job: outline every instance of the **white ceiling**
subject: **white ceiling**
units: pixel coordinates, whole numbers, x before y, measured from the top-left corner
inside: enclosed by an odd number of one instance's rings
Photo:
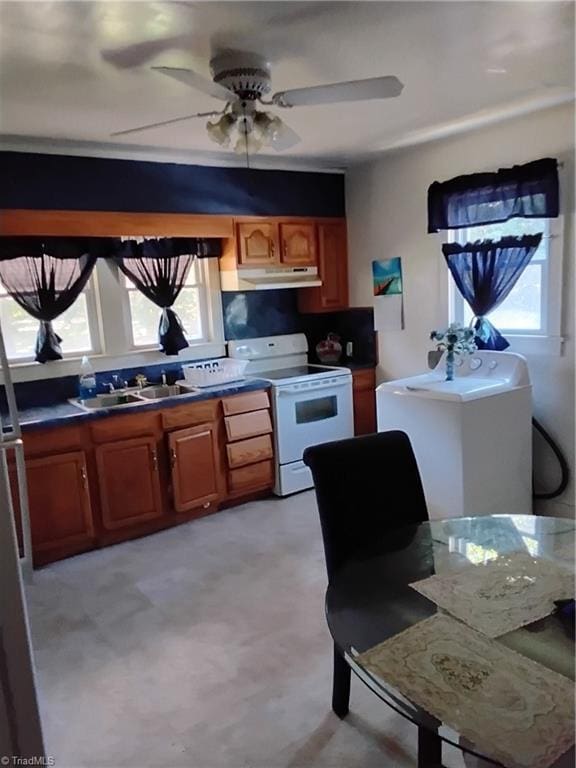
[[[265,54],[272,64],[273,91],[395,73],[406,86],[398,99],[282,110],[282,116],[302,137],[302,143],[276,157],[276,165],[301,162],[342,167],[372,153],[433,138],[569,100],[574,95],[574,6],[573,2],[472,2],[179,2],[20,2],[0,2],[0,130],[9,148],[15,137],[51,138],[58,142],[38,142],[37,147],[104,147],[108,155],[119,149],[162,150],[192,158],[229,161],[231,153],[216,149],[206,135],[202,119],[116,139],[110,138],[110,132],[220,106],[219,102],[150,70],[151,64],[190,67],[208,76],[210,55],[226,47]],[[123,49],[121,61],[112,63],[107,51]]]

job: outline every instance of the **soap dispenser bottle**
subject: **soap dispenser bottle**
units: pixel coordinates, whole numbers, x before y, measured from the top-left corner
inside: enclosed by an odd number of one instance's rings
[[[81,364],[79,379],[79,400],[86,400],[96,396],[96,376],[90,360],[87,356],[83,356]]]

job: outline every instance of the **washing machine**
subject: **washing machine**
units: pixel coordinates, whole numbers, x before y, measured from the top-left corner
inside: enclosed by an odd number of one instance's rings
[[[454,381],[445,381],[445,354],[434,371],[408,378],[383,383],[376,389],[378,431],[398,429],[407,433],[414,449],[424,488],[430,519],[497,514],[530,514],[532,510],[532,437],[531,433],[532,397],[529,373],[525,358],[513,352],[478,351],[463,359],[457,360]]]

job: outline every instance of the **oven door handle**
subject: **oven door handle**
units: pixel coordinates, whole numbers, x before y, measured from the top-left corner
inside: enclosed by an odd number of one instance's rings
[[[282,397],[286,397],[296,395],[310,395],[316,392],[322,392],[328,390],[333,390],[342,387],[351,387],[352,383],[351,376],[341,376],[338,381],[300,389],[284,388],[278,388],[276,391],[277,396]]]

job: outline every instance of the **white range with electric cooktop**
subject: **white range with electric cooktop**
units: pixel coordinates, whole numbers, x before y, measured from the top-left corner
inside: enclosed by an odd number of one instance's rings
[[[313,487],[311,472],[302,460],[304,450],[309,446],[350,437],[354,435],[352,389],[352,375],[348,368],[307,364],[308,343],[304,334],[284,335],[232,341],[228,341],[228,355],[232,358],[248,360],[246,375],[266,380],[270,383],[275,427],[275,452],[276,472],[274,493],[284,496]]]

